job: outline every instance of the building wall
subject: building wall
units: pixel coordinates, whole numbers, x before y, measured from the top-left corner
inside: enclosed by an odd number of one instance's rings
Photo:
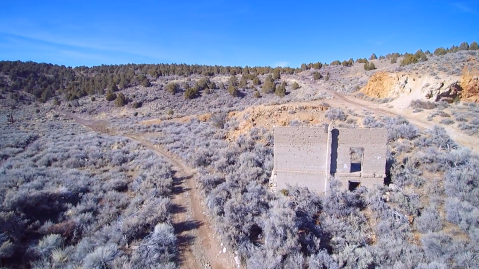
[[[284,170],[288,171],[311,172],[319,172],[324,173],[326,169],[327,158],[326,154],[327,146],[327,133],[321,128],[291,127],[276,127],[274,130],[274,155],[275,153],[274,164],[275,170],[280,171]]]
[[[387,146],[387,129],[336,129],[339,133],[337,137],[338,141],[338,146],[337,171],[338,175],[346,174],[350,174],[350,149],[354,147],[360,147],[364,148],[363,163],[362,162],[361,176],[369,175],[371,176],[375,174],[381,177],[385,177],[385,170]]]
[[[349,181],[358,182],[367,187],[371,187],[377,184],[382,184],[385,176],[387,143],[387,129],[350,129],[334,128],[330,126],[328,130],[321,128],[293,127],[275,127],[274,132],[274,169],[272,179],[275,190],[285,189],[287,184],[307,187],[320,193],[326,192],[328,188],[328,180],[331,174],[342,182],[342,187],[347,189]],[[364,148],[363,160],[360,172],[350,173],[350,151],[351,147],[360,147]]]

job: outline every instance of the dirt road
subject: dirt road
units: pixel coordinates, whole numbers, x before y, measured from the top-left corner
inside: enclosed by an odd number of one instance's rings
[[[200,191],[194,181],[195,171],[188,166],[175,155],[158,146],[154,145],[145,138],[138,134],[126,136],[154,151],[165,159],[171,164],[174,171],[176,171],[174,176],[175,188],[173,199],[174,204],[181,205],[187,209],[187,214],[175,214],[175,229],[177,229],[179,239],[185,237],[187,239],[193,236],[197,237],[192,244],[183,246],[182,251],[182,257],[184,261],[183,268],[206,268],[221,269],[234,268],[234,260],[230,252],[226,248],[222,246],[218,239],[214,237],[211,224],[206,216],[205,209],[201,202]]]
[[[195,171],[183,162],[180,158],[164,149],[149,142],[147,138],[141,134],[129,134],[123,135],[119,134],[109,126],[107,121],[86,120],[69,113],[63,113],[72,118],[78,123],[95,131],[109,135],[124,136],[137,142],[156,153],[172,165],[173,175],[173,186],[172,201],[174,205],[173,218],[173,224],[178,241],[178,245],[180,252],[180,268],[197,269],[207,268],[218,269],[227,269],[236,267],[232,253],[215,237],[215,233],[206,215],[206,210],[202,202],[200,191],[196,185],[194,180],[195,176]]]
[[[327,102],[333,107],[339,107],[345,109],[368,109],[376,113],[376,115],[390,116],[391,117],[402,116],[415,125],[421,128],[432,129],[436,124],[433,122],[425,121],[413,116],[406,110],[386,109],[383,104],[378,104],[356,98],[349,96],[345,96],[337,92],[327,91],[334,97]],[[447,133],[454,141],[467,148],[471,149],[472,152],[479,153],[479,139],[467,135],[451,128],[446,128]]]

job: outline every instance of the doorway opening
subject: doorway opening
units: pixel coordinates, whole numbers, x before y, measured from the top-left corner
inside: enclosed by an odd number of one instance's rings
[[[360,185],[360,182],[349,181],[348,188],[349,191],[353,191],[357,189]]]

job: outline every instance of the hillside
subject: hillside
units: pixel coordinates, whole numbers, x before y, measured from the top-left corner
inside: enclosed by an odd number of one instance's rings
[[[477,195],[479,188],[479,118],[479,50],[452,48],[435,53],[391,54],[368,60],[305,64],[299,68],[239,67],[185,65],[127,65],[74,68],[28,62],[0,62],[0,126],[0,265],[6,268],[402,268],[479,268],[479,202]],[[326,197],[296,185],[274,193],[269,190],[274,150],[273,130],[275,126],[324,126],[332,121],[344,128],[386,128],[388,132],[388,155],[385,184],[372,189],[361,187],[353,191],[342,191],[334,180]]]

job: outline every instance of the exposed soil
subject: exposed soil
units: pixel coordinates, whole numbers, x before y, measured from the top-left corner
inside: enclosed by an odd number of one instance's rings
[[[385,72],[380,71],[371,76],[366,86],[360,90],[361,92],[368,96],[376,98],[385,98],[390,96],[390,92],[393,87],[399,80],[399,74],[392,74]]]
[[[180,252],[180,268],[205,268],[220,269],[235,268],[235,262],[232,254],[217,238],[207,217],[205,208],[202,202],[200,191],[194,181],[195,171],[184,163],[180,158],[164,149],[151,143],[143,134],[128,134],[124,136],[137,142],[156,153],[172,165],[173,175],[173,187],[172,200],[174,205],[173,218],[173,224],[178,241],[178,245]],[[88,120],[82,119],[68,112],[67,116],[71,117],[78,123],[95,131],[111,135],[118,135],[116,131],[109,127],[107,121]]]
[[[238,128],[228,134],[228,139],[233,139],[242,134],[248,133],[250,129],[256,126],[272,130],[273,126],[282,126],[287,125],[293,120],[299,120],[303,122],[309,122],[310,125],[316,125],[328,121],[324,119],[325,107],[325,103],[333,107],[345,110],[352,110],[360,114],[365,110],[374,113],[378,116],[387,116],[391,117],[402,116],[419,128],[432,129],[437,123],[433,121],[428,121],[426,115],[420,115],[412,113],[412,110],[390,104],[380,104],[331,91],[326,92],[334,97],[326,100],[320,100],[304,102],[292,102],[287,104],[268,106],[261,106],[251,107],[240,112],[230,113],[230,117],[235,117],[239,122]],[[470,149],[474,152],[479,153],[479,138],[473,137],[465,134],[460,131],[453,128],[445,128],[451,138],[458,143],[463,146]]]
[[[466,69],[463,71],[463,75],[461,78],[460,84],[463,89],[462,95],[462,99],[466,101],[479,103],[479,70],[474,69]]]

